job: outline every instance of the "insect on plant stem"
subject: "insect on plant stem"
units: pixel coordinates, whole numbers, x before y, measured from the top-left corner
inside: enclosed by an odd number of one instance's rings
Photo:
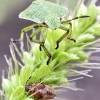
[[[41,31],[45,26],[45,28],[49,28],[53,30],[57,29],[61,29],[66,31],[65,34],[62,35],[56,42],[56,48],[54,49],[58,49],[59,48],[59,44],[67,35],[67,39],[71,40],[72,41],[76,42],[76,40],[72,38],[71,37],[72,29],[72,25],[71,21],[79,18],[85,18],[89,17],[88,15],[84,15],[82,16],[76,17],[72,19],[64,21],[61,19],[67,15],[68,13],[68,8],[54,3],[50,2],[46,0],[37,0],[33,1],[31,5],[19,14],[19,18],[20,18],[32,21],[36,23],[36,24],[31,25],[26,27],[22,29],[20,38],[19,40],[15,40],[12,42],[19,42],[23,40],[24,34],[25,33],[31,30],[36,27],[38,27],[29,37],[31,41],[39,44],[40,45],[39,48],[41,52],[42,48],[41,50],[42,47],[44,51],[48,57],[47,64],[48,65],[52,57],[52,55],[45,45],[45,39],[44,41],[38,40],[34,38],[37,34],[41,32]],[[70,28],[65,28],[64,26],[65,24],[70,26],[68,27]]]

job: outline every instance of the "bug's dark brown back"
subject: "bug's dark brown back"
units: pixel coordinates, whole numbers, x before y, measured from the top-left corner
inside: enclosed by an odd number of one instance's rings
[[[26,85],[25,88],[26,92],[29,92],[28,95],[32,95],[35,96],[33,97],[37,99],[44,100],[53,99],[56,95],[56,93],[54,89],[48,85],[46,85],[42,83],[32,83],[34,84]]]

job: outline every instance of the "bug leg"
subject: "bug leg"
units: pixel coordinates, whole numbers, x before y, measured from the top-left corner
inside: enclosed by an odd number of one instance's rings
[[[39,48],[41,52],[42,50],[42,46],[40,44]]]
[[[29,26],[22,29],[21,32],[20,39],[17,39],[13,40],[13,43],[19,42],[23,41],[24,35],[25,33],[29,31],[38,26],[40,25],[38,24],[33,24]]]
[[[72,38],[71,39],[72,27],[72,23],[71,22],[67,22],[68,25],[69,23],[69,29],[65,29],[67,28],[62,25],[60,28],[61,29],[66,31],[66,33],[61,36],[56,42],[56,46],[57,45],[55,49],[58,49],[59,48],[59,44],[67,35],[67,39],[72,40],[70,41],[76,42],[76,40]]]
[[[69,34],[67,35],[67,39],[72,40],[70,41],[76,42],[76,40],[72,38],[71,39],[72,27],[72,23],[70,22],[68,22],[69,26]]]
[[[35,36],[41,31],[42,27],[39,27],[35,32],[30,35],[30,40],[33,42],[40,44],[39,50],[40,48],[40,51],[42,47],[48,57],[47,64],[48,65],[51,59],[52,55],[51,54],[47,49],[44,44],[45,43],[39,40],[35,39],[34,40],[34,36]]]
[[[69,30],[68,28],[67,32],[56,41],[56,48],[54,49],[58,49],[59,48],[59,44],[66,36],[67,34],[68,36]]]
[[[21,32],[20,39],[13,40],[14,43],[23,41],[24,35],[25,33],[33,29],[34,28],[39,27],[34,33],[30,35],[30,40],[33,42],[40,44],[40,48],[39,46],[40,52],[42,49],[43,48],[45,52],[48,57],[47,64],[48,65],[52,56],[45,46],[44,47],[44,42],[40,41],[36,39],[33,39],[33,37],[34,37],[40,32],[43,27],[47,27],[43,24],[33,24],[29,26],[22,29]]]
[[[67,37],[67,39],[72,40],[70,41],[76,42],[76,40],[72,38],[71,37],[72,29],[72,25],[71,21],[79,18],[86,18],[91,16],[85,15],[83,16],[76,17],[66,21],[62,21],[61,24],[65,24],[63,23],[69,24],[69,32],[65,33],[58,41],[57,39],[57,47],[54,49],[58,49],[59,45],[59,44],[63,39],[66,33]],[[64,27],[61,27],[61,29],[66,30]]]
[[[30,76],[26,82],[26,85],[27,83],[31,78],[33,76]]]

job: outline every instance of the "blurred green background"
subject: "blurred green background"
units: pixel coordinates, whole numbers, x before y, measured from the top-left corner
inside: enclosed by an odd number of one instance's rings
[[[5,70],[5,74],[6,76],[6,72],[7,64],[4,58],[4,55],[6,55],[10,56],[9,47],[10,39],[13,38],[13,39],[17,39],[19,38],[21,29],[33,23],[30,21],[22,20],[18,18],[18,14],[23,10],[30,5],[33,0],[0,0],[0,77],[0,83],[1,83],[2,71],[3,70]],[[66,88],[66,93],[63,93],[58,96],[65,98],[65,100],[100,100],[100,70],[94,70],[89,74],[91,74],[95,77],[91,78],[85,77],[85,78],[76,82],[77,87],[85,89],[85,92],[81,92],[81,91],[76,92],[71,90],[67,90]],[[60,2],[60,4],[62,4],[66,5],[69,9],[69,11],[70,11],[75,8],[75,6],[78,1],[78,0],[59,0]],[[98,0],[97,5],[99,5],[100,4],[100,0]],[[97,62],[100,62],[100,59],[98,59]],[[53,0],[48,0],[54,2],[56,2]],[[65,2],[66,1],[66,3],[62,3]],[[99,54],[94,54],[97,55]],[[0,85],[1,88],[1,84]],[[100,57],[100,54],[99,55]]]

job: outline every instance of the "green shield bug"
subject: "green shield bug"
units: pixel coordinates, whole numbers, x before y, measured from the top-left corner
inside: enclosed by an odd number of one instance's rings
[[[83,18],[90,17],[86,15],[84,16],[75,17],[75,18],[69,20],[63,21],[62,18],[65,17],[66,14],[68,14],[68,8],[54,3],[48,2],[50,1],[42,0],[35,0],[37,1],[33,1],[31,5],[26,9],[19,14],[19,18],[25,19],[28,20],[35,22],[35,24],[33,24],[22,29],[20,39],[18,40],[14,40],[14,42],[21,41],[23,40],[24,34],[25,33],[33,29],[34,28],[38,27],[36,31],[35,29],[35,32],[31,34],[29,38],[30,38],[31,41],[36,43],[40,44],[40,51],[42,46],[42,48],[43,48],[45,52],[48,57],[47,65],[48,65],[52,56],[50,52],[47,49],[44,44],[45,42],[46,41],[41,41],[33,38],[43,29],[43,27],[52,29],[55,30],[53,29],[58,29],[58,28],[66,31],[65,34],[60,37],[56,42],[56,48],[54,49],[58,49],[60,41],[61,42],[67,35],[67,39],[71,40],[75,42],[76,42],[76,40],[72,38],[71,37],[72,25],[71,21],[79,18]],[[69,26],[70,27],[66,29],[64,24],[68,24]]]

